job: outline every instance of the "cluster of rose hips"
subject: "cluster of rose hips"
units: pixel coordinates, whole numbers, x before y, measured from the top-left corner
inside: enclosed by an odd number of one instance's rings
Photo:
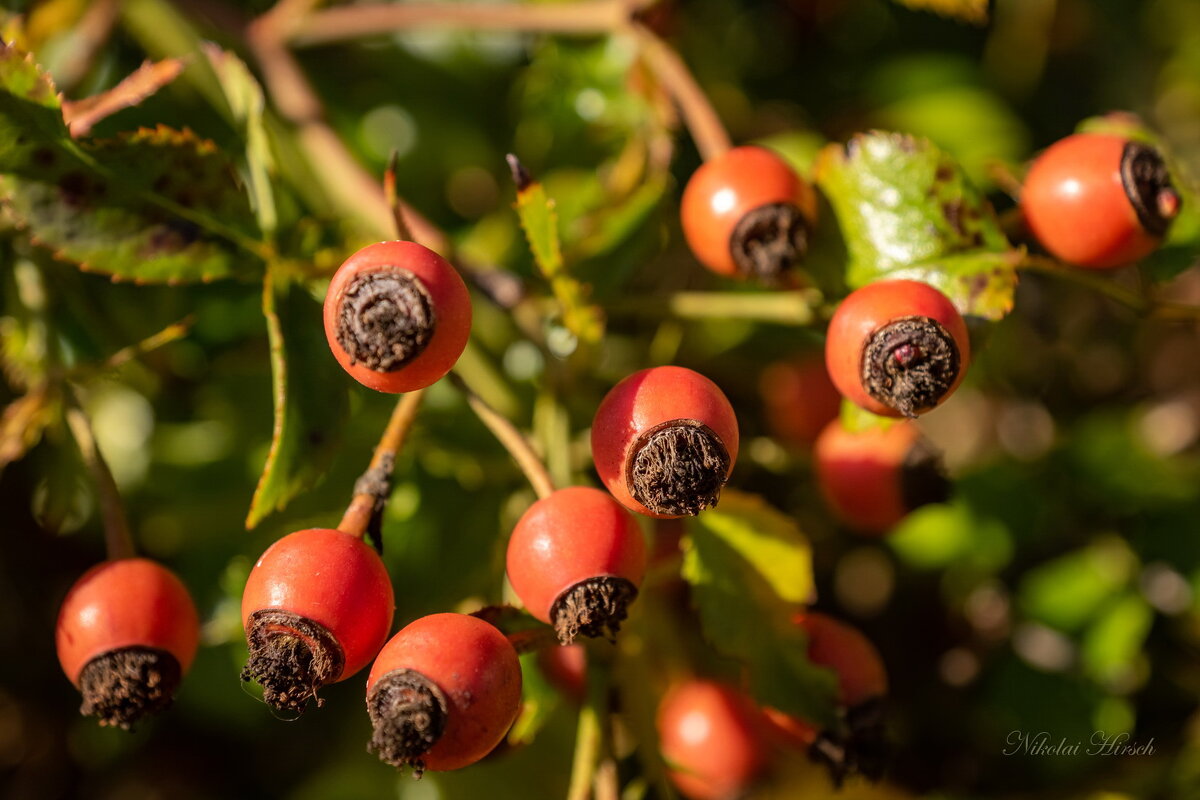
[[[266,702],[279,709],[302,711],[323,687],[371,667],[366,687],[374,750],[390,764],[438,770],[458,769],[482,758],[500,742],[518,713],[522,679],[516,648],[498,628],[475,616],[444,613],[417,619],[388,640],[394,613],[393,588],[380,556],[357,535],[334,529],[309,529],[283,536],[257,560],[243,593],[242,616],[250,653],[242,678],[260,682]],[[716,384],[692,370],[669,366],[640,371],[619,382],[599,405],[590,433],[595,468],[608,493],[585,487],[562,488],[530,505],[508,540],[507,577],[530,615],[552,626],[564,646],[578,636],[614,635],[639,589],[648,556],[634,514],[667,519],[695,515],[715,505],[738,456],[738,427],[733,408]],[[927,283],[884,279],[850,293],[829,321],[823,371],[769,374],[772,419],[795,420],[788,399],[829,419],[838,402],[822,384],[824,370],[839,396],[876,415],[903,419],[894,425],[851,430],[837,422],[793,424],[789,434],[815,442],[817,480],[834,513],[853,528],[883,534],[914,507],[946,495],[938,457],[910,420],[944,402],[962,381],[971,358],[967,326],[951,300]],[[122,727],[166,705],[197,651],[198,616],[184,586],[165,568],[142,558],[100,564],[79,580],[62,606],[56,637],[63,670],[84,694],[83,711]],[[472,322],[467,287],[447,260],[417,243],[397,241],[370,245],[349,258],[332,279],[324,307],[325,331],[334,356],[350,375],[371,389],[398,394],[430,386],[449,372],[465,347]],[[1180,205],[1161,158],[1151,147],[1117,137],[1080,134],[1048,149],[1030,170],[1021,203],[1030,229],[1049,253],[1081,267],[1109,268],[1143,257],[1159,243]],[[816,192],[779,158],[763,148],[741,146],[709,161],[694,174],[682,197],[683,229],[697,259],[719,273],[786,285],[816,223]],[[839,745],[806,721],[754,704],[740,689],[696,679],[676,686],[664,697],[658,716],[662,750],[674,782],[690,798],[723,798],[742,792],[762,775],[770,742],[789,742],[821,753]],[[848,718],[877,725],[877,704],[888,688],[879,655],[860,633],[819,613],[803,612],[795,620],[808,634],[809,658],[838,674],[840,705]]]

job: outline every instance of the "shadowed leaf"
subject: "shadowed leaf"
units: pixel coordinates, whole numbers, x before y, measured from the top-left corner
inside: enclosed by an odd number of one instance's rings
[[[246,528],[252,528],[273,511],[281,510],[295,497],[321,480],[341,441],[341,434],[348,416],[347,378],[330,354],[323,333],[321,307],[305,288],[273,269],[264,281],[263,310],[267,320],[275,401],[275,421],[271,447],[246,519]]]

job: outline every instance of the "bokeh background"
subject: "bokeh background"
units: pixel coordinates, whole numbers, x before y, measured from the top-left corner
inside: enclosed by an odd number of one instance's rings
[[[1200,339],[1196,324],[1146,320],[1083,283],[1025,273],[1010,317],[975,329],[980,355],[959,394],[921,424],[945,452],[957,491],[951,502],[917,511],[886,541],[858,538],[829,519],[812,484],[808,451],[769,426],[758,378],[766,366],[819,353],[821,330],[740,319],[677,319],[635,298],[687,289],[733,288],[701,270],[683,246],[676,217],[680,187],[700,159],[627,39],[422,30],[296,50],[334,131],[373,175],[397,151],[399,193],[453,236],[464,256],[540,284],[516,220],[504,153],[516,152],[557,201],[567,259],[609,317],[604,346],[582,358],[559,323],[539,321],[546,346],[534,345],[508,314],[476,296],[476,338],[462,365],[489,402],[533,433],[556,475],[592,482],[586,432],[599,397],[626,373],[657,363],[699,368],[727,391],[738,413],[745,448],[730,485],[759,494],[794,518],[812,542],[820,607],[853,621],[879,646],[890,673],[892,764],[883,786],[849,785],[846,797],[1029,798],[1200,798]],[[5,358],[28,368],[92,364],[191,313],[196,321],[185,338],[85,382],[88,408],[121,487],[141,550],[175,568],[192,590],[204,617],[204,646],[171,711],[127,734],[77,716],[78,696],[56,666],[52,636],[57,606],[71,582],[104,554],[95,497],[64,427],[52,423],[34,449],[0,474],[0,792],[5,798],[531,798],[563,796],[569,776],[575,709],[561,701],[536,739],[459,774],[402,777],[364,752],[369,729],[358,678],[326,689],[324,708],[280,722],[237,679],[245,654],[239,618],[240,591],[252,561],[276,537],[307,526],[334,526],[393,404],[313,365],[313,381],[343,380],[350,401],[329,427],[338,437],[324,481],[248,532],[243,523],[272,438],[272,390],[260,284],[236,281],[182,287],[121,285],[56,261],[9,229],[0,232],[0,277]],[[876,127],[925,135],[955,156],[1002,213],[1013,206],[1001,179],[1085,118],[1119,108],[1137,113],[1169,143],[1182,170],[1200,175],[1200,5],[1191,0],[995,0],[989,25],[975,26],[882,0],[689,0],[654,8],[647,19],[678,47],[737,141],[765,141],[805,168],[821,144]],[[400,461],[384,527],[385,558],[397,587],[397,624],[429,612],[501,602],[505,534],[533,497],[515,467],[451,388],[435,385]],[[240,53],[257,70],[241,32],[268,2],[124,0],[102,42],[81,59],[92,2],[6,3],[5,21],[71,98],[103,91],[148,58],[183,55],[207,39]],[[283,228],[313,254],[314,275],[328,274],[357,238],[348,213],[305,181],[302,162],[280,165]],[[141,104],[99,123],[98,136],[164,122],[239,150],[238,133],[212,105],[203,77],[192,69]],[[1098,730],[1154,742],[1154,755],[1131,757],[1003,755],[1011,730],[1086,741]],[[1195,234],[1183,225],[1174,255],[1112,279],[1131,288],[1153,281],[1173,301],[1200,303]],[[668,551],[629,626],[644,638],[667,607],[681,639],[696,638]],[[821,777],[796,759],[782,765],[763,797],[827,796]],[[6,403],[22,393],[13,380],[0,393]]]

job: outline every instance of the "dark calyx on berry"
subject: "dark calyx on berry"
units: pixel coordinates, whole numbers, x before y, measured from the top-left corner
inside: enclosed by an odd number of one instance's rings
[[[827,730],[821,732],[809,750],[810,755],[813,760],[826,766],[836,787],[840,788],[847,777],[853,775],[860,775],[873,782],[882,778],[888,759],[888,749],[885,724],[885,701],[876,696],[846,710],[844,724],[839,731]]]
[[[421,673],[408,669],[397,669],[386,674],[373,685],[368,697],[368,710],[374,731],[367,750],[377,754],[381,760],[399,768],[413,767],[418,778],[424,769],[423,757],[444,733],[449,708],[446,699],[440,688]]]
[[[935,407],[957,381],[960,368],[959,348],[950,333],[937,321],[927,317],[911,316],[898,319],[880,328],[871,335],[864,349],[862,364],[862,382],[868,393],[878,401],[908,417]]]
[[[900,486],[902,500],[906,509],[912,510],[928,504],[944,502],[950,498],[951,484],[946,475],[940,452],[927,440],[919,438],[906,455],[900,471]]]
[[[726,482],[730,463],[728,451],[718,435],[710,428],[699,421],[681,419],[663,423],[642,434],[634,444],[626,472],[630,495],[653,513],[671,515],[694,515],[717,504],[721,490]]]
[[[1146,231],[1156,237],[1163,237],[1179,212],[1181,200],[1171,181],[1167,167],[1159,152],[1155,148],[1140,142],[1130,141],[1124,147],[1121,164],[1121,177],[1123,186],[1141,224]]]
[[[578,635],[613,638],[619,630],[620,624],[627,617],[628,607],[638,595],[638,589],[630,580],[616,576],[600,576],[579,582],[561,594],[556,600],[551,610],[551,619],[561,645],[571,644]]]
[[[344,294],[339,311],[336,334],[338,342],[350,358],[352,363],[360,363],[370,369],[381,372],[390,372],[400,369],[417,357],[427,347],[436,327],[436,316],[431,299],[421,281],[409,271],[398,267],[392,267],[359,274],[351,281]]]
[[[773,203],[757,207],[743,216],[730,235],[730,251],[734,262],[741,274],[754,277],[766,283],[775,283],[805,257],[808,244],[808,224],[799,208],[790,203]]]
[[[293,613],[277,609],[262,609],[250,615],[247,632],[249,658],[241,674],[242,681],[256,681],[262,686],[265,702],[280,711],[303,712],[310,699],[321,702],[317,695],[318,689],[339,679],[344,666],[344,653],[333,635],[323,625]]]
[[[90,660],[79,674],[79,685],[84,700],[79,711],[85,715],[95,715],[102,726],[116,726],[127,730],[144,716],[162,711],[170,705],[181,679],[181,669],[178,661],[172,654],[160,649],[137,646],[131,646],[107,652]]]

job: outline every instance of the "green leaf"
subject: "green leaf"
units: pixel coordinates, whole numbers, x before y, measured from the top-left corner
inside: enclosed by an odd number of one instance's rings
[[[843,148],[832,145],[821,153],[816,170],[817,180],[833,207],[850,255],[846,281],[853,289],[882,278],[908,277],[930,282],[946,293],[962,313],[1001,319],[1012,307],[1019,253],[1009,246],[989,205],[967,179],[955,160],[928,141],[898,134],[878,132],[858,135]]]
[[[37,150],[38,170],[0,177],[0,195],[34,241],[54,250],[56,257],[78,264],[81,268],[141,282],[189,282],[255,275],[262,267],[247,229],[250,212],[227,161],[213,143],[202,140],[190,132],[160,128],[124,134],[77,150],[65,142]]]
[[[227,160],[214,144],[188,131],[177,131],[162,127],[125,134],[110,140],[77,143],[70,138],[52,82],[30,60],[9,45],[0,47],[0,195],[9,217],[36,242],[52,250],[57,257],[77,264],[82,268],[142,282],[188,282],[257,273],[261,266],[248,207]]]
[[[245,176],[249,195],[260,229],[266,232],[274,231],[278,221],[271,179],[276,169],[264,123],[264,95],[261,87],[246,65],[237,56],[210,43],[206,43],[203,50],[215,72],[231,112],[233,122],[246,146],[245,157]]]
[[[992,572],[1004,566],[1011,560],[1013,547],[1012,536],[1007,526],[1000,520],[978,514],[959,500],[948,504],[932,504],[921,507],[905,517],[888,538],[888,543],[905,562],[916,568],[927,569],[947,568],[960,562],[974,566],[983,571]]]
[[[539,270],[548,281],[561,309],[563,325],[583,343],[596,344],[601,340],[604,330],[603,318],[598,308],[588,303],[586,297],[590,289],[571,275],[565,267],[559,237],[557,215],[554,202],[547,194],[543,185],[535,180],[518,189],[516,209],[529,246]]]
[[[1105,603],[1128,584],[1136,567],[1136,559],[1123,540],[1114,537],[1104,539],[1041,565],[1027,572],[1018,591],[1019,605],[1028,616],[1064,631],[1076,631],[1094,617]]]
[[[1153,612],[1146,602],[1138,593],[1131,591],[1124,594],[1101,613],[1087,630],[1081,646],[1082,660],[1086,671],[1102,683],[1118,682],[1134,668],[1153,621]]]
[[[753,692],[760,702],[823,725],[832,725],[836,678],[831,671],[814,666],[807,657],[807,637],[792,620],[801,603],[810,601],[814,595],[811,554],[806,538],[789,518],[770,508],[758,497],[727,490],[718,509],[708,511],[689,522],[689,534],[684,540],[683,576],[691,586],[706,638],[722,653],[746,663]]]
[[[931,11],[943,16],[954,18],[964,22],[980,25],[986,24],[988,20],[988,0],[894,0],[900,4],[915,10],[926,11]]]
[[[337,450],[348,414],[347,378],[330,355],[323,331],[321,306],[304,287],[290,279],[276,266],[269,270],[264,285],[263,310],[267,320],[275,401],[275,421],[271,447],[246,520],[246,528],[253,528],[272,511],[281,510],[297,495],[319,482]]]
[[[51,78],[36,65],[31,56],[23,53],[13,46],[0,41],[0,172],[8,172],[20,169],[30,169],[36,166],[34,154],[46,144],[67,137],[66,127],[63,121],[59,96]]]

